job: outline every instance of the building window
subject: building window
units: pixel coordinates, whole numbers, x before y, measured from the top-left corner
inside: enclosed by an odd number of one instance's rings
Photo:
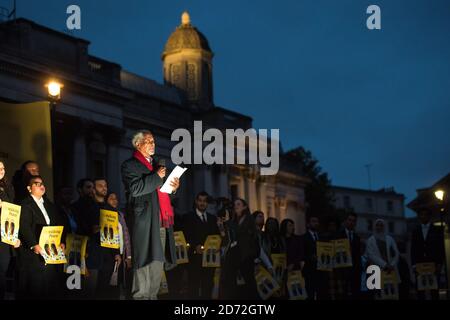
[[[394,232],[395,234],[395,226],[394,222],[390,222],[388,223],[389,233],[393,234]]]
[[[367,221],[367,230],[371,232],[373,229],[373,221],[369,219]]]
[[[372,211],[373,209],[373,202],[372,198],[366,198],[366,206],[368,211]]]
[[[389,212],[393,212],[393,202],[390,200],[388,200],[387,203],[387,211]]]
[[[349,209],[350,209],[351,205],[350,201],[350,197],[348,196],[344,196],[344,208]]]

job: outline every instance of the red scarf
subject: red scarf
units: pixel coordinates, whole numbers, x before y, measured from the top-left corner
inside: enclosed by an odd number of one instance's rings
[[[173,210],[170,199],[168,194],[161,192],[159,186],[157,189],[160,211],[160,217],[161,227],[168,228],[173,225],[174,221],[174,215]],[[140,161],[144,165],[152,172],[153,168],[152,164],[144,157],[142,153],[136,150],[133,155],[133,157]]]

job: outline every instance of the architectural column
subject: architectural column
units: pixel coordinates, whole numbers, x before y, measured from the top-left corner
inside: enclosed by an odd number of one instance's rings
[[[119,194],[119,190],[121,185],[121,178],[119,158],[118,147],[114,144],[109,144],[107,150],[107,168],[106,173],[108,184],[108,190],[113,191]]]
[[[86,143],[84,134],[80,134],[74,139],[73,156],[73,174],[75,185],[81,178],[86,178],[87,174],[87,158]]]
[[[221,166],[219,176],[219,192],[218,196],[221,197],[229,197],[229,193],[228,186],[229,185],[227,171],[226,173],[226,168],[225,166]]]
[[[193,188],[194,194],[200,193],[198,192],[205,190],[205,170],[207,169],[200,167],[202,166],[195,165],[193,166],[194,176],[193,180],[194,179],[193,183],[194,189]]]
[[[279,201],[279,216],[278,218],[280,222],[287,217],[287,201],[286,197],[281,197]]]
[[[213,183],[211,166],[205,166],[204,171],[204,191],[205,191],[209,194],[215,197],[216,196],[215,189]]]
[[[249,207],[252,212],[258,209],[259,208],[257,200],[256,186],[256,182],[254,178],[251,176],[247,178],[248,184],[248,199],[247,199]]]
[[[263,212],[264,212],[267,217],[268,212],[267,207],[268,209],[267,203],[268,201],[267,196],[267,192],[266,187],[267,189],[267,184],[263,179],[259,184],[259,197],[260,201],[259,202],[259,209]]]
[[[239,189],[238,191],[239,197],[245,199],[246,197],[246,178],[241,170],[241,174],[239,178]]]

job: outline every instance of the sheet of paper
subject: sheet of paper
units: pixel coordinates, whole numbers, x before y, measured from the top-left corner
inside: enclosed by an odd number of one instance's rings
[[[170,185],[174,178],[180,178],[183,173],[187,170],[187,168],[183,168],[179,166],[176,166],[170,174],[168,178],[166,180],[164,184],[161,188],[160,191],[166,193],[171,194],[173,190],[173,189]]]

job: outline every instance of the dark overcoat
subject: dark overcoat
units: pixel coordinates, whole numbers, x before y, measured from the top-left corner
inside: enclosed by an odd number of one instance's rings
[[[127,200],[127,212],[131,219],[130,228],[132,239],[133,264],[135,268],[141,268],[149,264],[153,261],[166,261],[173,264],[175,260],[175,245],[173,235],[173,228],[166,229],[166,260],[164,256],[160,235],[160,221],[159,204],[157,188],[162,186],[164,181],[155,171],[151,171],[136,158],[132,157],[124,162],[121,167],[122,179],[124,184]],[[155,169],[155,161],[152,164]]]

